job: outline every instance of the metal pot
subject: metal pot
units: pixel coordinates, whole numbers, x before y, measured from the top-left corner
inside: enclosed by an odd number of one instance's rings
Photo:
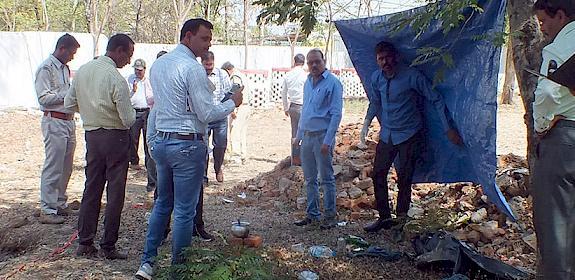
[[[233,223],[231,229],[233,237],[234,236],[238,238],[244,238],[248,237],[249,233],[249,223],[247,222],[242,221],[238,220],[238,221]]]

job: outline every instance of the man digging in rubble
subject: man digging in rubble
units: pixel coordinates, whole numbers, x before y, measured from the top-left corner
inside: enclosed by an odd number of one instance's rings
[[[533,215],[539,253],[539,261],[537,279],[575,279],[575,259],[573,255],[575,251],[575,176],[575,153],[573,149],[575,142],[575,99],[568,88],[547,79],[540,78],[534,95],[533,110],[534,127],[540,138],[533,170],[533,185],[531,191],[533,198]],[[533,9],[539,19],[541,30],[551,42],[542,51],[543,60],[540,70],[541,74],[548,75],[557,69],[575,53],[575,2],[571,0],[537,0],[534,5]]]
[[[375,50],[377,63],[381,69],[376,71],[372,75],[372,87],[373,93],[368,112],[379,112],[381,123],[380,139],[377,146],[374,162],[373,178],[377,210],[379,214],[379,220],[363,228],[368,232],[376,232],[382,229],[388,229],[397,224],[397,220],[392,219],[388,198],[387,175],[394,160],[399,154],[398,183],[399,189],[396,212],[397,216],[405,216],[409,209],[411,201],[411,187],[415,164],[424,140],[422,132],[423,122],[423,115],[418,108],[417,104],[419,99],[423,97],[433,104],[439,115],[440,120],[449,140],[455,144],[460,145],[462,141],[457,131],[449,126],[445,105],[440,94],[432,90],[432,86],[425,76],[415,69],[399,64],[399,54],[393,44],[386,42],[381,42],[376,45]],[[366,135],[369,126],[375,114],[368,114],[364,123],[362,138]]]
[[[294,223],[297,227],[319,222],[321,214],[319,208],[318,171],[324,193],[324,218],[319,228],[326,229],[333,228],[337,224],[336,217],[336,193],[335,178],[332,163],[332,157],[335,140],[335,135],[342,117],[342,107],[343,87],[337,78],[325,68],[325,60],[322,52],[318,49],[311,49],[307,55],[307,62],[310,73],[304,85],[304,93],[303,108],[294,145],[301,145],[301,163],[304,174],[307,191],[307,217]]]

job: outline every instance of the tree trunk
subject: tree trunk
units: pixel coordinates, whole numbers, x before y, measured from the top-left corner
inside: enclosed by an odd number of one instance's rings
[[[224,35],[224,42],[227,46],[229,43],[229,38],[228,31],[229,27],[228,23],[229,9],[228,1],[226,0],[224,0],[224,31],[223,29]]]
[[[136,12],[135,19],[135,23],[133,35],[135,37],[133,38],[135,41],[139,41],[140,38],[139,33],[139,28],[141,20],[142,2],[142,0],[136,0],[135,7]]]
[[[501,98],[500,104],[513,104],[514,87],[516,79],[516,72],[514,67],[513,56],[513,51],[511,42],[509,41],[507,44],[506,58],[505,75],[502,93]]]
[[[44,21],[45,31],[48,31],[50,27],[50,25],[48,13],[46,0],[42,0],[41,3],[42,3],[43,15]]]
[[[248,10],[248,0],[244,0],[243,3],[244,4],[243,11],[243,27],[244,47],[244,69],[247,69],[248,65],[248,36],[247,32],[248,26],[248,16],[247,18]]]
[[[509,16],[510,30],[519,31],[520,35],[511,37],[515,69],[521,69],[525,68],[534,69],[539,69],[542,62],[541,51],[544,45],[542,34],[539,28],[538,22],[534,17],[532,11],[534,0],[508,0],[508,4],[507,11]],[[517,78],[520,89],[521,96],[526,113],[524,119],[527,129],[527,157],[530,169],[532,170],[534,161],[535,152],[538,141],[534,132],[534,129],[532,104],[534,100],[534,92],[536,88],[538,79],[537,77],[525,71],[517,71]]]
[[[332,39],[332,29],[333,23],[332,19],[333,15],[332,10],[331,3],[329,0],[327,1],[328,13],[328,21],[329,19],[328,28],[328,35],[326,41],[325,52],[324,50],[325,55],[324,59],[327,59],[328,55],[328,52],[330,48],[330,43]]]

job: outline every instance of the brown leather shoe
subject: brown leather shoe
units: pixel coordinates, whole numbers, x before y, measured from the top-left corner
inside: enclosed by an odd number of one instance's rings
[[[79,245],[76,251],[76,256],[82,256],[89,257],[96,256],[98,252],[98,250],[92,245]]]
[[[127,253],[119,252],[116,248],[109,250],[104,249],[100,249],[99,254],[103,257],[107,259],[113,260],[116,259],[127,259]]]
[[[72,216],[77,215],[77,211],[74,211],[69,207],[66,208],[58,209],[57,215],[62,216]]]
[[[41,213],[39,219],[39,221],[43,224],[63,224],[65,221],[66,220],[62,217],[55,214],[49,214]]]
[[[223,171],[221,169],[216,175],[216,180],[221,183],[224,181]]]

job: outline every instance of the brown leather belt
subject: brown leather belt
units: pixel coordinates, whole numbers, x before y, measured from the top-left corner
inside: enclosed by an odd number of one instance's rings
[[[50,116],[54,118],[65,120],[72,120],[74,119],[74,115],[73,114],[69,114],[53,111],[44,111],[44,116]]]

